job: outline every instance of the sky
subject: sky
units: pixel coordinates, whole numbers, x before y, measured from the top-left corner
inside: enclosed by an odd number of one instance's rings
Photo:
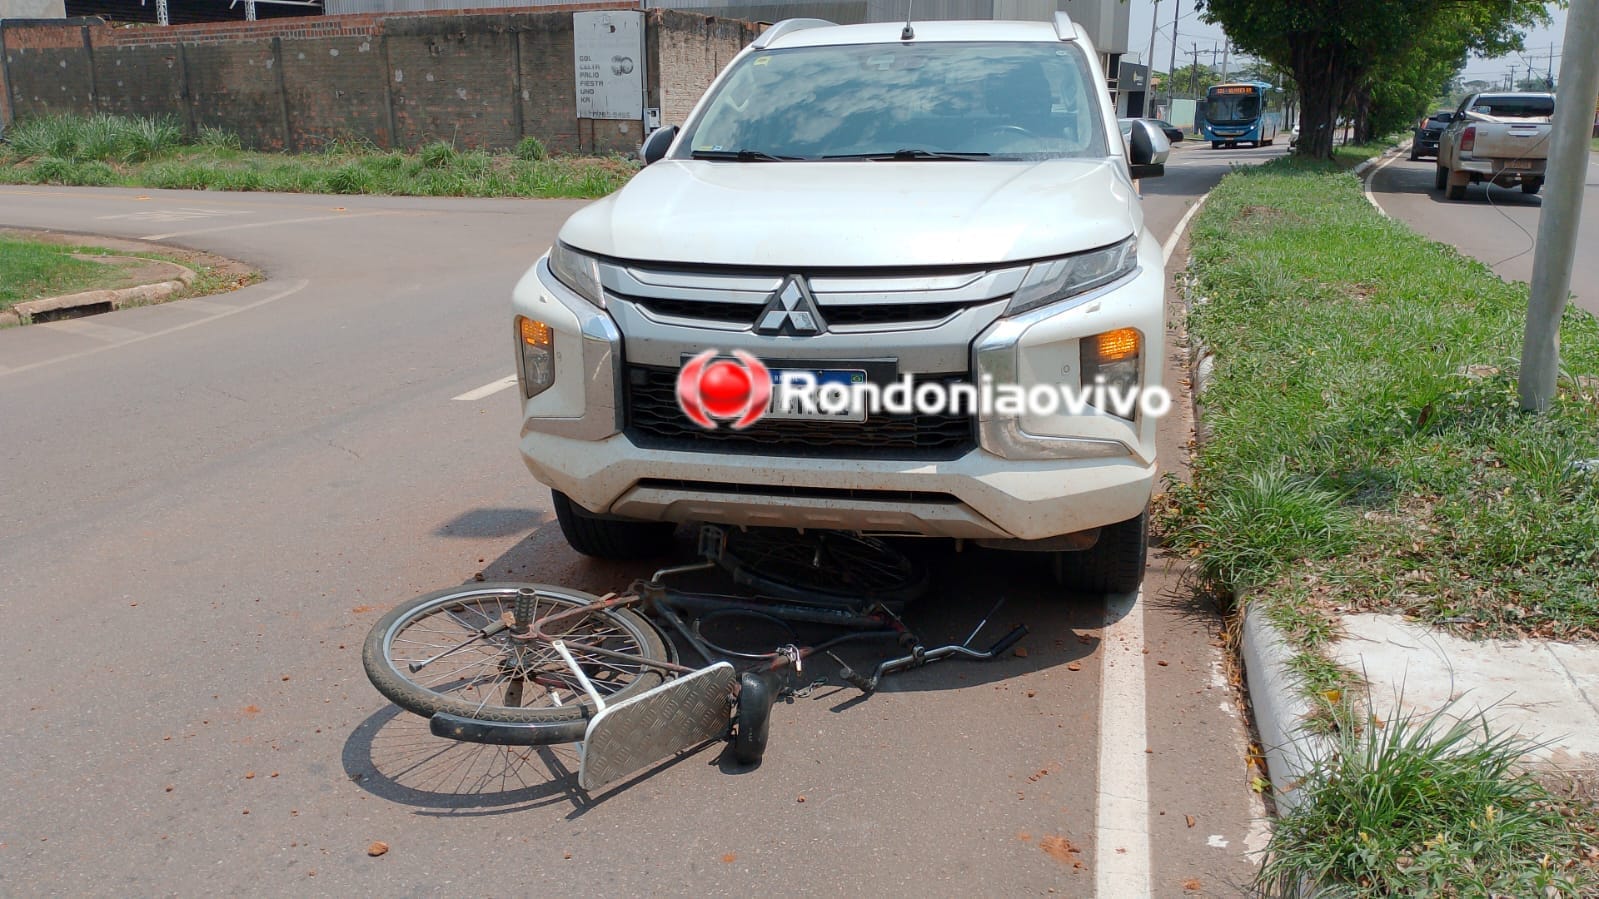
[[[1203,61],[1210,62],[1212,48],[1220,51],[1226,38],[1220,26],[1204,23],[1194,11],[1194,0],[1163,0],[1159,4],[1159,29],[1155,37],[1155,69],[1165,71],[1170,63],[1173,7],[1175,2],[1179,38],[1177,64],[1180,68],[1190,63],[1196,43]],[[1550,5],[1552,19],[1551,26],[1532,30],[1526,39],[1527,50],[1521,54],[1489,60],[1475,57],[1468,61],[1462,80],[1503,80],[1515,64],[1518,79],[1522,78],[1529,62],[1533,62],[1540,73],[1547,70],[1551,44],[1555,55],[1552,66],[1558,78],[1564,28],[1565,12]],[[1129,60],[1140,60],[1149,48],[1152,0],[1128,0],[1130,5]],[[1220,63],[1219,51],[1215,58]]]

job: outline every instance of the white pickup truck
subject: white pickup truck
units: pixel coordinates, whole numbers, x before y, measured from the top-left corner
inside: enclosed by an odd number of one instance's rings
[[[1554,98],[1550,93],[1485,93],[1467,96],[1439,140],[1435,185],[1450,200],[1464,199],[1468,185],[1485,181],[1505,187],[1518,183],[1525,194],[1537,194],[1544,182]]]

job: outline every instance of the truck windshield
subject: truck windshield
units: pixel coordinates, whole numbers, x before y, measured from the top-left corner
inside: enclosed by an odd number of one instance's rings
[[[1233,94],[1231,95],[1214,95],[1208,98],[1205,109],[1205,117],[1209,122],[1222,123],[1251,122],[1260,115],[1260,96],[1251,94]]]
[[[755,52],[742,58],[717,88],[696,120],[690,122],[678,156],[746,162],[842,159],[924,160],[931,161],[983,158],[1034,159],[1061,157],[1104,157],[1109,153],[1098,101],[1081,49],[1069,43],[961,43],[817,46]]]

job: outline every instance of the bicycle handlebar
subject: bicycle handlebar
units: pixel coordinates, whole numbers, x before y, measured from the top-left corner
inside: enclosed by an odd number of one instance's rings
[[[909,655],[880,662],[869,679],[847,666],[842,667],[839,673],[844,680],[864,693],[873,693],[884,675],[923,666],[953,656],[974,660],[988,660],[999,656],[1012,647],[1030,632],[1028,625],[1018,625],[986,650],[975,650],[965,645],[953,644],[927,649],[920,646],[915,647]]]

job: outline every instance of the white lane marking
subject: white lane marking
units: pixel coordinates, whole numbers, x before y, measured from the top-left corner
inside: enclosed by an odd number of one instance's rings
[[[451,398],[456,401],[475,401],[505,390],[517,384],[517,376],[513,374]]]
[[[1,377],[98,353],[205,324],[241,312],[271,303],[300,291],[309,285],[309,280],[301,279],[280,291],[256,301],[240,306],[229,306],[227,311],[218,313],[156,332],[146,333],[119,343],[109,344],[7,370],[0,371]]]
[[[171,238],[230,231],[342,219],[350,219],[401,214],[401,210],[383,210],[360,213],[344,213],[232,225],[149,235],[140,238],[146,240],[163,240]]]
[[[1179,220],[1172,233],[1162,246],[1163,262],[1168,263],[1189,223],[1204,204],[1208,196],[1208,192],[1198,199]]]
[[[125,219],[146,222],[178,222],[204,219],[214,217],[237,215],[248,215],[254,213],[243,210],[228,210],[209,208],[183,207],[181,208],[168,208],[120,214],[96,216],[97,220],[120,220]]]
[[[1219,834],[1214,834],[1209,836],[1207,843],[1208,846],[1214,848],[1225,848],[1229,845],[1229,841]]]
[[[1371,188],[1376,175],[1390,163],[1400,158],[1402,154],[1396,154],[1385,159],[1370,169],[1363,180],[1363,192],[1365,197],[1377,211],[1385,217],[1389,217],[1389,215],[1376,199]]]
[[[1097,897],[1151,896],[1151,873],[1145,696],[1143,607],[1140,592],[1108,597],[1101,647],[1102,651],[1099,726],[1098,792],[1096,822]]]

